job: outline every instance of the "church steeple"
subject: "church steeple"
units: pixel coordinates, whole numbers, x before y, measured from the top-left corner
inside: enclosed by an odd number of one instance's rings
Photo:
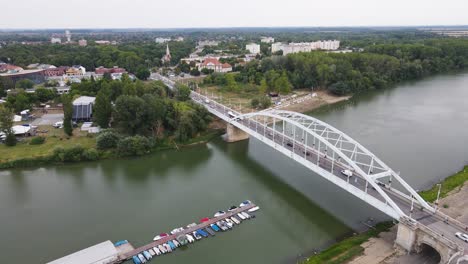
[[[170,62],[171,58],[170,50],[168,45],[167,43],[166,50],[166,54],[163,56],[162,61],[163,63],[167,63]]]

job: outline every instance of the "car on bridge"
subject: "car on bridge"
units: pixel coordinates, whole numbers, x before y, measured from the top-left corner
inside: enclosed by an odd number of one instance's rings
[[[346,170],[341,170],[341,173],[346,176],[348,177],[352,177],[353,176],[353,172],[350,170],[344,169]]]
[[[457,237],[465,242],[467,242],[468,244],[468,235],[466,234],[464,234],[460,232],[456,232],[455,235]]]

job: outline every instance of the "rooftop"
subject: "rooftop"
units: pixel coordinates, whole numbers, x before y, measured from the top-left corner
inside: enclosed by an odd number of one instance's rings
[[[94,103],[96,98],[95,97],[85,96],[80,96],[80,97],[76,99],[73,101],[73,105],[75,105],[90,104]]]
[[[108,240],[99,244],[92,246],[61,258],[48,263],[46,264],[78,264],[105,263],[104,261],[112,257],[117,257],[117,251],[115,247],[112,242]]]

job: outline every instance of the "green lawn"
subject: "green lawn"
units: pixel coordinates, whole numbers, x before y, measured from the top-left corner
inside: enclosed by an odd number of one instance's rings
[[[359,255],[363,252],[364,248],[361,247],[361,244],[367,240],[372,237],[377,237],[379,233],[390,230],[389,229],[394,225],[390,222],[384,222],[376,225],[375,229],[372,229],[364,233],[353,236],[343,240],[337,243],[325,250],[314,256],[312,256],[303,262],[303,264],[317,264],[322,263],[335,264],[344,263]]]
[[[441,182],[442,186],[441,189],[440,198],[446,197],[448,193],[456,189],[461,188],[468,179],[468,166],[465,166],[463,170],[453,175],[446,178],[445,180]],[[438,185],[434,185],[431,189],[425,191],[421,191],[419,194],[427,201],[429,202],[433,202],[437,199],[437,195],[439,187]]]
[[[43,135],[47,138],[44,143],[40,145],[30,145],[29,142],[31,138],[26,138],[16,144],[18,145],[12,147],[8,147],[3,144],[0,144],[0,163],[1,163],[17,159],[40,157],[51,154],[55,147],[60,146],[65,148],[76,145],[80,145],[86,148],[95,147],[95,138],[86,136],[76,128],[74,132],[74,136],[70,137],[65,136],[62,129],[56,129],[48,126],[46,127],[40,127],[39,130],[48,130],[49,132]]]

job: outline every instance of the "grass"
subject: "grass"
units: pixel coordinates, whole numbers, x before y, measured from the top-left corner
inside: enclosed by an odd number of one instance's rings
[[[375,229],[372,229],[368,231],[345,239],[335,244],[323,251],[316,255],[315,255],[300,263],[305,264],[315,264],[324,263],[335,264],[344,263],[361,254],[365,249],[360,245],[367,240],[372,237],[378,237],[379,233],[390,230],[389,229],[393,226],[393,222],[384,222],[376,225]]]
[[[443,181],[441,183],[442,185],[440,194],[440,198],[446,197],[451,191],[461,188],[468,179],[468,166],[464,166],[463,170],[453,175],[448,177]],[[431,189],[418,193],[428,202],[433,202],[437,199],[437,195],[439,187],[436,183]]]
[[[200,88],[203,95],[208,94],[211,98],[213,95],[216,99],[216,101],[232,108],[239,111],[240,111],[242,108],[243,112],[248,112],[252,111],[251,102],[252,98],[257,97],[263,95],[256,89],[249,89],[246,84],[238,84],[242,86],[238,91],[229,91],[224,88],[221,88],[217,86],[212,86]]]
[[[0,144],[0,163],[2,163],[18,159],[43,157],[52,153],[55,147],[59,146],[64,147],[70,147],[76,145],[80,145],[85,148],[95,147],[95,138],[86,136],[85,134],[77,129],[74,130],[74,134],[71,138],[64,134],[63,129],[56,129],[51,126],[42,126],[37,129],[40,130],[47,130],[50,132],[37,134],[46,138],[45,143],[38,145],[29,145],[31,138],[26,138],[16,144],[18,145],[12,147],[8,147],[3,144]]]

